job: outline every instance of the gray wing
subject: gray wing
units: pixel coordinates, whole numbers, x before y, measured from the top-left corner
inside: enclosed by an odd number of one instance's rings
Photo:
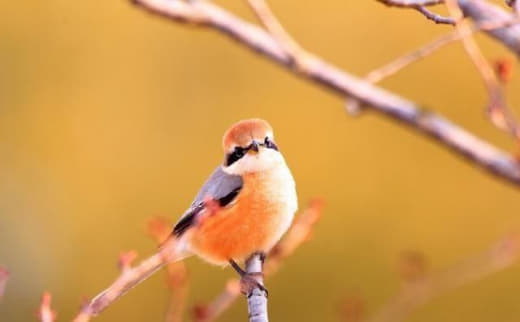
[[[232,202],[239,193],[243,185],[243,181],[241,176],[228,174],[222,170],[221,166],[218,166],[200,190],[192,203],[190,207],[180,219],[174,227],[173,234],[179,236],[187,230],[194,223],[197,216],[204,208],[204,198],[209,197],[219,202],[220,206],[225,206]]]

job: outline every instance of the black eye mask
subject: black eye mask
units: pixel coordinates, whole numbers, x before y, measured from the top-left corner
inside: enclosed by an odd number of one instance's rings
[[[231,153],[227,154],[225,164],[225,166],[229,166],[231,165],[246,155],[249,150],[254,148],[255,144],[251,144],[245,148],[241,147],[236,147]],[[264,143],[260,144],[261,146],[278,151],[278,148],[276,144],[267,137],[266,137],[264,141]]]

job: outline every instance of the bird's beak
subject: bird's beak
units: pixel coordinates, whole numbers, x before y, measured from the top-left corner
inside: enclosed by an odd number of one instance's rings
[[[255,141],[253,141],[249,147],[248,152],[248,153],[255,154],[259,152],[259,146],[257,142]]]

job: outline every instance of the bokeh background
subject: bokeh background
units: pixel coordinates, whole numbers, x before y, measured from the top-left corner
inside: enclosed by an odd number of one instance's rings
[[[143,256],[154,252],[157,246],[144,234],[146,219],[161,214],[175,221],[191,201],[199,186],[222,159],[220,141],[223,131],[236,120],[258,116],[270,121],[297,182],[301,209],[314,196],[322,196],[328,204],[311,242],[301,247],[269,282],[271,318],[278,321],[338,321],[338,307],[346,295],[354,293],[365,299],[368,312],[374,312],[399,289],[400,281],[395,269],[398,256],[403,250],[420,250],[427,258],[432,271],[440,270],[487,247],[505,235],[520,230],[520,190],[487,175],[440,146],[391,121],[369,113],[355,119],[345,113],[342,100],[309,83],[300,80],[212,31],[171,23],[144,13],[124,1],[5,1],[1,2],[0,39],[0,263],[12,272],[0,310],[0,321],[32,321],[42,290],[52,291],[60,322],[71,319],[83,297],[95,295],[117,275],[115,261],[120,250],[136,249]],[[451,29],[434,24],[412,10],[390,9],[374,1],[290,1],[273,2],[273,8],[291,33],[307,48],[359,76]],[[407,68],[381,85],[437,111],[508,151],[516,149],[508,136],[493,127],[483,116],[486,97],[480,78],[459,43]],[[515,321],[519,319],[520,267],[516,266],[448,293],[414,312],[408,321]],[[157,274],[104,312],[96,321],[161,321],[169,297],[162,274]],[[190,258],[187,263],[192,281],[191,304],[212,299],[233,273]],[[482,36],[476,37],[490,59],[516,58],[492,40]],[[247,314],[243,300],[222,316],[221,321],[243,321]],[[251,21],[253,17],[242,1],[218,2]],[[507,86],[510,104],[520,106],[519,76]]]

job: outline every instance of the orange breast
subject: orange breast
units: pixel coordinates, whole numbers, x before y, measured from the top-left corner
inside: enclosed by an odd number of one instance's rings
[[[193,229],[189,235],[192,251],[210,262],[217,264],[226,264],[230,258],[241,262],[255,252],[260,251],[267,252],[280,237],[279,227],[287,214],[286,200],[275,197],[279,194],[272,190],[277,188],[270,179],[271,175],[267,172],[245,174],[243,178],[244,182],[243,188],[232,205],[220,209],[215,213],[207,216]]]

